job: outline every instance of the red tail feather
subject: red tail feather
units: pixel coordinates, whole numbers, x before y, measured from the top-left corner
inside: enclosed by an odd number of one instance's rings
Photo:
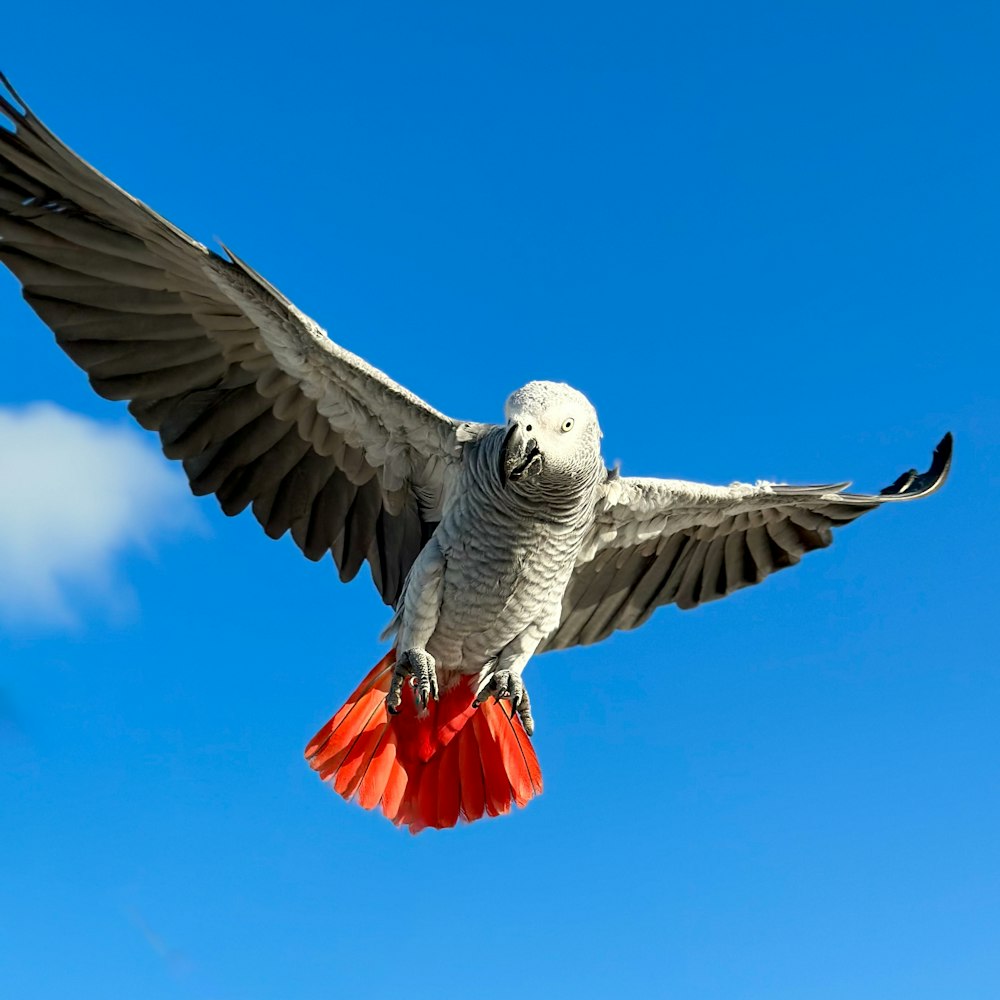
[[[386,817],[416,833],[427,827],[442,828],[454,826],[461,817],[468,821],[509,812],[512,803],[522,806],[542,790],[541,772],[531,743],[516,715],[511,719],[508,704],[489,701],[474,709],[472,679],[457,674],[425,712],[418,713],[411,689],[405,685],[400,713],[390,716],[385,705],[396,655],[392,651],[373,668],[335,716],[311,740],[305,752],[311,766],[347,800],[354,798],[368,810],[380,805]]]
[[[441,750],[438,780],[437,819],[440,827],[451,827],[457,823],[460,815],[460,779],[458,745],[453,739]]]
[[[480,819],[483,815],[485,807],[485,794],[483,772],[474,727],[469,726],[461,732],[458,740],[460,780],[461,784],[460,793],[462,812],[469,821]]]

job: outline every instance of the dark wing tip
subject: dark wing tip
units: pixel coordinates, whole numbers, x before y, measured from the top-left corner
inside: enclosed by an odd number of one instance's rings
[[[13,86],[6,75],[0,70],[0,88],[6,91],[6,95],[0,92],[0,111],[15,125],[32,117],[31,111],[28,105]],[[8,99],[13,97],[13,101],[20,105],[19,109]]]
[[[891,484],[880,491],[880,496],[888,500],[895,499],[914,499],[929,495],[941,487],[949,475],[953,452],[953,435],[948,431],[935,448],[930,468],[923,473],[919,473],[914,469],[904,473]]]

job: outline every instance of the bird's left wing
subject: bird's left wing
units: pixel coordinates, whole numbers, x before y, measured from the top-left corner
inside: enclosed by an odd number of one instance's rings
[[[764,580],[771,573],[797,563],[804,553],[832,543],[832,530],[885,503],[917,499],[938,490],[947,476],[952,456],[952,437],[948,433],[936,448],[930,469],[921,475],[912,469],[876,495],[847,493],[848,483],[812,486],[790,486],[764,482],[716,487],[674,480],[608,477],[596,522],[580,556],[565,594],[560,625],[541,648],[554,649],[599,642],[617,629],[631,629],[643,624],[657,607],[671,603],[687,610]]]
[[[331,551],[344,580],[353,577],[366,559],[383,600],[394,604],[410,566],[433,529],[459,464],[464,425],[445,416],[362,360],[332,342],[324,331],[233,254],[229,261],[206,249],[92,168],[48,131],[0,75],[12,99],[0,94],[0,260],[21,280],[25,299],[55,334],[59,346],[86,371],[95,390],[107,399],[128,400],[131,413],[143,426],[159,433],[166,456],[182,460],[195,494],[215,493],[225,513],[234,514],[249,506],[271,538],[288,532],[311,560]]]

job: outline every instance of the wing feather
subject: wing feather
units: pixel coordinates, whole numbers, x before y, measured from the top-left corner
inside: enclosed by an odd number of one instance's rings
[[[55,138],[0,76],[0,178],[0,259],[22,282],[25,300],[54,332],[59,346],[87,373],[95,390],[107,399],[129,401],[129,410],[143,427],[159,432],[166,456],[182,461],[195,494],[215,493],[224,512],[234,514],[250,506],[269,536],[288,534],[311,560],[331,552],[344,580],[353,577],[366,559],[385,602],[394,604],[410,566],[439,519],[441,504],[460,461],[459,425],[334,342],[269,283],[231,252],[229,261],[209,251],[101,175]]]
[[[887,502],[907,501],[933,494],[945,481],[951,464],[952,442],[950,433],[938,444],[929,470],[921,475],[912,469],[876,495],[846,493],[847,483],[801,487],[763,483],[713,487],[673,480],[635,479],[610,476],[605,486],[605,500],[565,593],[560,624],[540,649],[561,648],[600,641],[618,629],[632,629],[646,622],[656,608],[672,602],[682,609],[693,608],[759,582],[772,573],[797,563],[805,553],[831,545],[832,530]]]

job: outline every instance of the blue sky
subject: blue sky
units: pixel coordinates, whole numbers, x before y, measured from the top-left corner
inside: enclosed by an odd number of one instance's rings
[[[7,469],[0,552],[37,544],[36,578],[0,564],[0,989],[6,996],[226,1000],[306,996],[609,995],[788,1000],[995,998],[1000,980],[1000,753],[995,498],[1000,482],[1000,392],[997,388],[997,7],[987,3],[696,4],[189,4],[56,5],[8,33],[1,66],[49,126],[102,171],[202,241],[219,236],[343,342],[455,417],[498,420],[506,393],[534,376],[567,380],[589,394],[602,416],[607,456],[627,472],[706,480],[854,481],[875,490],[912,465],[923,467],[945,429],[957,436],[954,475],[938,496],[867,516],[797,568],[694,613],[663,608],[644,629],[592,648],[541,657],[528,668],[546,794],[514,817],[414,839],[325,790],[301,759],[303,745],[383,651],[375,639],[387,616],[364,572],[345,588],[329,563],[309,564],[289,541],[268,541],[250,516],[225,520],[210,500],[191,500],[118,405],[101,401],[0,274],[0,469]],[[88,478],[66,472],[76,429],[106,443]],[[24,434],[2,434],[38,402],[53,432],[25,457]],[[102,487],[119,501],[106,517],[83,500]]]

